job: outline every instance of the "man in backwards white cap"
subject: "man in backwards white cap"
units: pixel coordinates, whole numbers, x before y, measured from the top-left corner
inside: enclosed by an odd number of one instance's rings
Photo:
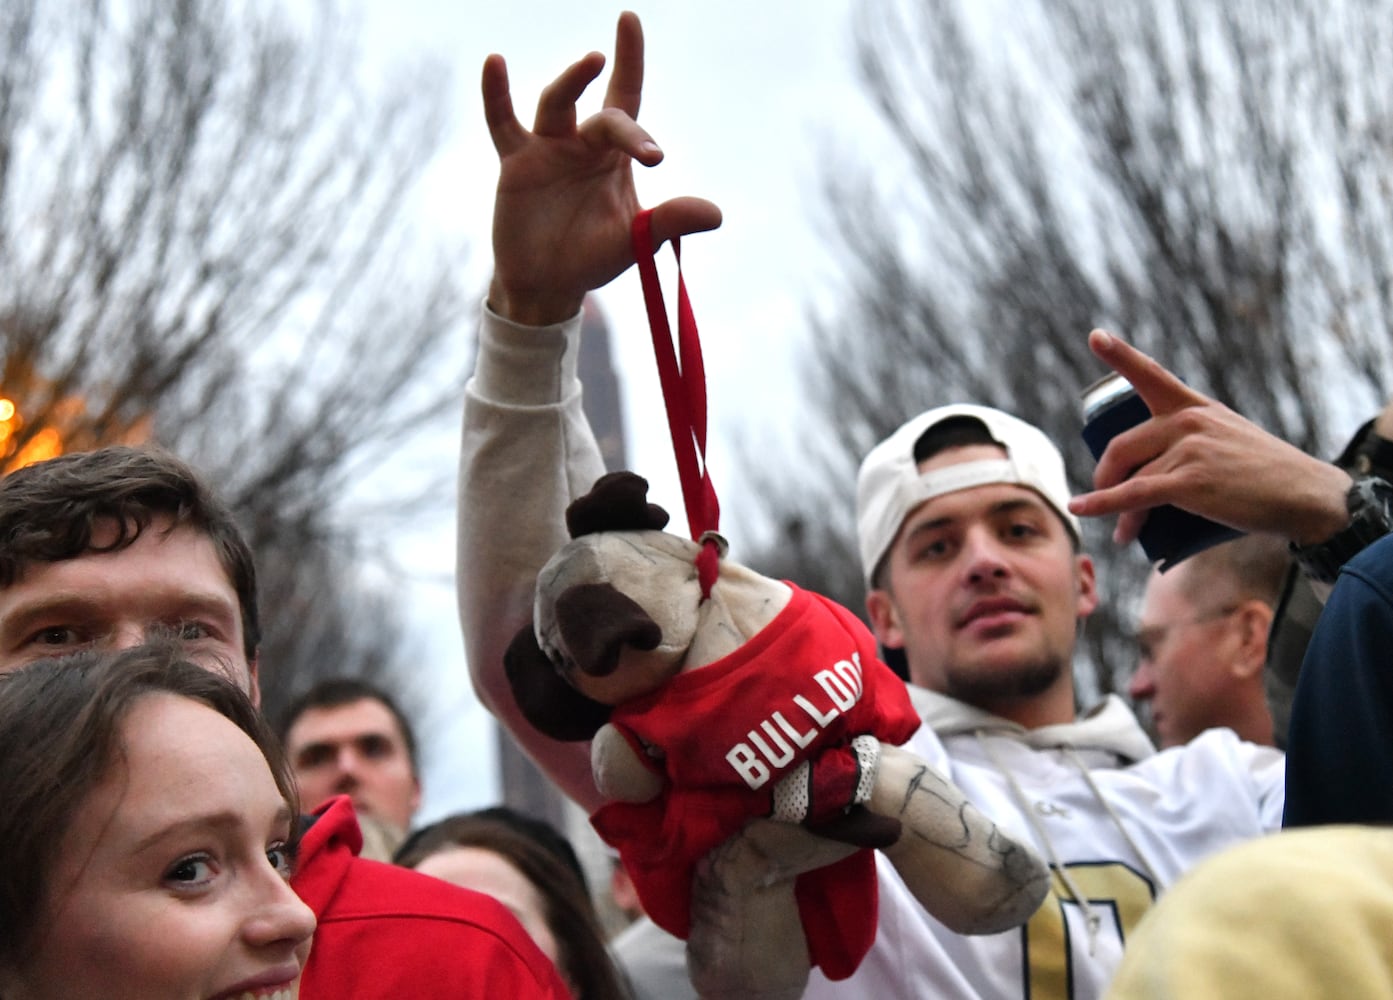
[[[1097,996],[1107,983],[1131,928],[1163,889],[1193,862],[1229,844],[1277,828],[1283,799],[1281,755],[1218,730],[1177,751],[1157,755],[1129,709],[1116,697],[1077,717],[1072,662],[1079,621],[1099,603],[1092,560],[1081,551],[1061,454],[1038,429],[998,410],[968,404],[935,408],[906,423],[865,457],[858,480],[857,526],[869,615],[881,643],[904,651],[914,700],[926,724],[909,746],[946,771],[983,810],[1012,832],[1032,838],[1056,870],[1055,891],[1021,935],[959,940],[943,948],[962,996],[971,988],[983,996]],[[946,943],[927,921],[902,943],[903,953],[921,953]]]
[[[1072,656],[1077,623],[1097,606],[1093,562],[1079,551],[1079,524],[1067,508],[1070,495],[1060,454],[1039,430],[1003,412],[980,406],[957,405],[933,409],[908,422],[866,456],[858,479],[857,520],[859,548],[869,594],[867,608],[882,644],[907,651],[913,683],[1027,727],[1069,722],[1073,717]]]
[[[1078,622],[1098,605],[1092,561],[1081,553],[1061,456],[1040,431],[1007,414],[979,406],[932,409],[904,426],[868,455],[860,476],[858,526],[870,617],[882,645],[904,650],[923,725],[907,745],[949,775],[974,803],[1011,833],[1036,845],[1055,870],[1054,892],[1024,928],[969,938],[950,932],[921,909],[887,865],[880,870],[880,928],[872,951],[851,979],[833,983],[814,972],[806,997],[1077,999],[1100,996],[1119,961],[1126,936],[1161,891],[1202,856],[1279,826],[1283,796],[1283,757],[1218,729],[1176,750],[1157,753],[1129,710],[1116,697],[1078,717],[1071,668]],[[495,271],[479,337],[479,357],[466,399],[460,484],[459,585],[467,658],[481,698],[565,792],[588,810],[600,805],[583,745],[557,743],[534,731],[521,716],[501,670],[503,647],[529,616],[536,571],[566,539],[562,513],[604,470],[581,409],[576,360],[582,298],[633,263],[628,230],[637,207],[631,160],[654,166],[663,154],[636,122],[644,56],[636,17],[621,17],[615,63],[603,112],[581,122],[574,103],[603,67],[598,53],[582,58],[544,92],[530,132],[515,117],[502,60],[491,58],[484,72],[485,112],[502,163],[494,223]],[[654,208],[657,239],[713,228],[720,214],[710,202],[678,198]]]

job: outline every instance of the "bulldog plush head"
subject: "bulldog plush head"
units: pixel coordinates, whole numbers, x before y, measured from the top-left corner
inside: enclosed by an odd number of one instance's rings
[[[655,690],[685,667],[700,624],[702,600],[694,562],[699,545],[662,530],[670,518],[662,508],[647,501],[647,481],[628,471],[603,476],[590,492],[567,508],[567,528],[573,540],[557,552],[539,572],[533,625],[518,632],[505,657],[507,675],[524,716],[536,729],[560,740],[589,740],[609,718],[611,707]]]

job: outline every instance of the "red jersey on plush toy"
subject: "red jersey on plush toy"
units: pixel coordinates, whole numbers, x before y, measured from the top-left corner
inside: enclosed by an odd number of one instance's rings
[[[690,929],[691,882],[697,862],[754,818],[770,815],[773,786],[792,769],[828,750],[845,752],[852,738],[866,733],[898,746],[921,725],[901,680],[878,659],[874,638],[856,617],[836,603],[795,586],[788,605],[750,641],[726,658],[671,678],[660,691],[616,707],[609,720],[669,784],[657,798],[642,804],[607,803],[591,819],[602,838],[618,849],[649,916],[667,931],[686,939]],[[874,941],[877,911],[875,861],[871,850],[860,850],[838,863],[798,877],[796,895],[812,961],[831,979],[849,977]]]

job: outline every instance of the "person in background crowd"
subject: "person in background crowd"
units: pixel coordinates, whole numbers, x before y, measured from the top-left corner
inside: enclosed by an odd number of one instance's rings
[[[1163,573],[1153,568],[1146,586],[1137,634],[1139,663],[1127,689],[1134,700],[1149,705],[1152,722],[1162,747],[1181,745],[1213,727],[1225,726],[1252,743],[1274,745],[1273,723],[1265,692],[1264,679],[1268,635],[1276,603],[1290,559],[1286,543],[1272,536],[1248,535],[1201,551]]]
[[[286,749],[302,800],[313,808],[342,793],[350,797],[364,833],[363,856],[388,862],[405,836],[422,798],[417,744],[411,724],[390,694],[369,683],[355,678],[330,678],[320,681],[294,700],[284,713],[276,729]]]
[[[1265,673],[1267,697],[1273,719],[1277,746],[1285,749],[1290,722],[1291,706],[1306,649],[1323,605],[1323,590],[1292,560],[1283,584],[1268,644],[1268,661]],[[1377,477],[1393,483],[1393,400],[1389,400],[1377,414],[1358,429],[1333,463],[1353,477]]]
[[[470,813],[456,814],[414,831],[397,854],[397,864],[495,897],[514,913],[541,949],[555,963],[575,1000],[622,1000],[627,995],[607,949],[582,868],[571,844],[549,824],[501,806]]]
[[[1393,996],[1393,961],[1388,942],[1388,929],[1393,923],[1393,832],[1379,826],[1330,825],[1276,834],[1234,847],[1203,863],[1178,882],[1141,923],[1106,1000],[1336,1000]]]

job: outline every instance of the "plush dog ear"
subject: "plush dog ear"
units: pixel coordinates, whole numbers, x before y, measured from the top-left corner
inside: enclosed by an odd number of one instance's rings
[[[537,643],[533,626],[529,624],[517,633],[504,655],[505,671],[518,706],[529,723],[540,732],[561,741],[578,741],[590,739],[610,719],[611,707],[586,697],[565,681]]]
[[[598,479],[590,491],[570,504],[566,512],[567,529],[573,539],[589,534],[607,531],[646,530],[660,530],[668,524],[669,514],[660,506],[647,502],[648,481],[631,472],[621,471],[607,474]]]

